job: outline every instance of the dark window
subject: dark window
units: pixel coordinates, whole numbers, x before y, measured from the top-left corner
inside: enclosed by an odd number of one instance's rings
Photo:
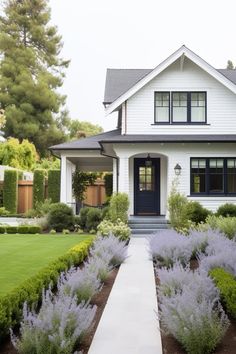
[[[154,175],[154,166],[147,167],[141,166],[143,167],[139,167],[139,191],[153,191],[155,190]]]
[[[206,194],[210,195],[225,194],[236,194],[236,158],[191,158],[191,194]]]
[[[170,93],[168,92],[156,92],[155,95],[155,122],[162,123],[168,123],[170,119]]]
[[[195,92],[190,94],[191,106],[191,122],[205,122],[206,118],[206,94],[203,92]]]
[[[188,118],[188,114],[187,93],[183,92],[177,92],[172,94],[172,121],[175,122],[187,122]]]

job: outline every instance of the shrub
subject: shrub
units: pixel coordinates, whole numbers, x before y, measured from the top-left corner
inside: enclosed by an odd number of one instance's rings
[[[50,229],[50,234],[56,234],[56,230],[52,229],[51,231]]]
[[[228,238],[232,239],[235,237],[236,233],[236,217],[224,217],[220,216],[218,217],[214,215],[207,217],[206,222],[210,228],[211,227],[213,229],[218,229],[225,234]]]
[[[49,284],[55,285],[61,272],[66,270],[73,265],[79,265],[85,258],[88,254],[88,249],[91,244],[92,239],[85,241],[72,248],[62,256],[57,259],[41,270],[5,296],[0,297],[0,338],[2,339],[9,332],[9,328],[12,328],[21,321],[23,303],[26,301],[30,307],[33,304],[37,305],[41,298],[42,288],[48,288]]]
[[[171,190],[168,199],[167,203],[168,201],[169,220],[171,225],[174,229],[178,229],[189,228],[188,219],[188,202],[187,197],[179,192],[177,188],[178,186],[178,181],[174,180],[172,184]]]
[[[149,252],[152,257],[159,265],[169,267],[173,266],[174,263],[179,262],[185,266],[190,260],[192,253],[191,245],[187,237],[182,235],[178,233],[174,230],[165,230],[159,232],[148,238],[149,244]]]
[[[5,207],[0,207],[0,216],[8,216],[10,213],[8,210],[7,211]]]
[[[98,225],[97,229],[99,234],[103,236],[107,236],[112,233],[113,235],[117,237],[121,240],[128,240],[130,236],[131,232],[131,230],[128,226],[128,225],[119,220],[116,221],[116,223],[114,223],[108,220],[104,220]]]
[[[50,229],[54,229],[58,232],[60,232],[64,229],[74,230],[74,217],[72,209],[67,205],[63,203],[56,203],[55,205],[54,203],[48,215],[48,224]]]
[[[222,205],[217,209],[216,215],[218,216],[229,217],[227,216],[232,217],[236,217],[236,205],[231,203],[226,203]]]
[[[100,223],[102,219],[102,213],[100,209],[96,208],[90,208],[87,214],[86,225],[86,230],[91,231],[91,230],[95,230],[96,233],[97,228]]]
[[[91,306],[83,303],[78,305],[77,306],[76,297],[67,296],[62,294],[61,295],[54,297],[50,289],[42,296],[42,305],[38,314],[37,315],[34,311],[30,312],[25,303],[23,314],[23,319],[20,330],[21,338],[19,339],[11,333],[11,339],[14,346],[20,354],[54,353],[61,354],[69,354],[73,352],[76,344],[80,343],[84,335],[92,324],[96,311],[96,306]]]
[[[28,234],[29,232],[29,225],[21,225],[19,226],[18,227],[18,233],[21,234]]]
[[[61,178],[60,174],[60,170],[48,170],[48,198],[52,200],[50,201],[53,203],[58,203],[60,200],[60,178]]]
[[[106,173],[103,178],[105,183],[105,188],[106,196],[109,197],[112,195],[113,189],[113,174],[111,173]]]
[[[73,194],[76,199],[76,201],[80,201],[82,202],[85,198],[85,194],[87,187],[91,185],[95,182],[97,178],[97,174],[95,173],[84,172],[77,169],[73,174],[72,177],[72,186]]]
[[[6,229],[6,233],[10,234],[14,234],[18,233],[18,226],[7,226]]]
[[[0,234],[4,234],[6,231],[6,226],[4,226],[0,225]]]
[[[101,258],[101,257],[96,256],[94,257],[90,257],[87,262],[87,266],[90,271],[93,272],[97,273],[99,278],[102,283],[106,281],[112,268],[113,267],[109,264],[110,258],[111,257],[107,257],[105,260],[105,257]]]
[[[102,220],[106,218],[108,218],[110,208],[108,204],[107,206],[103,207],[102,210]]]
[[[115,223],[119,218],[122,222],[127,223],[128,221],[128,214],[129,202],[128,195],[125,193],[117,193],[112,195],[110,202],[109,219]]]
[[[80,227],[84,230],[86,229],[87,217],[87,215],[90,209],[89,207],[85,207],[81,208],[79,216],[79,221],[78,219]]]
[[[205,221],[208,216],[208,215],[212,214],[211,211],[203,207],[199,202],[195,201],[189,201],[188,204],[187,209],[188,207],[187,214],[188,219],[197,224]]]
[[[44,199],[44,195],[45,189],[44,191],[45,185],[45,170],[41,169],[37,169],[34,171],[33,188],[33,204],[34,208],[36,207],[37,203],[43,203]]]
[[[18,175],[16,170],[5,170],[4,172],[4,176],[3,197],[3,205],[11,214],[15,214],[17,213],[18,195]]]
[[[210,271],[210,275],[213,279],[216,285],[220,292],[221,299],[226,308],[227,312],[231,314],[235,319],[236,317],[236,277],[231,274],[220,268],[215,268]]]
[[[30,225],[28,229],[28,233],[31,234],[37,234],[42,232],[41,227],[37,225]]]

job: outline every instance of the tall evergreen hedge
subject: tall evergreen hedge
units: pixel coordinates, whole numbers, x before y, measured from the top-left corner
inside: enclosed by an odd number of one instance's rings
[[[45,170],[41,169],[37,169],[34,171],[33,190],[33,205],[35,209],[37,203],[42,202],[44,202],[45,196]]]
[[[58,203],[60,200],[60,170],[49,170],[48,173],[48,198],[52,200],[50,201],[53,203]]]
[[[18,174],[17,170],[5,170],[4,173],[4,177],[3,198],[3,206],[12,214],[16,214],[17,212],[18,198]]]

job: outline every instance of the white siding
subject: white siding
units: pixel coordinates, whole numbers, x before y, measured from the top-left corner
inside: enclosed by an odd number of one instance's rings
[[[173,180],[176,178],[174,168],[177,163],[181,166],[182,170],[179,179],[179,191],[185,194],[190,199],[199,201],[206,207],[213,211],[217,209],[219,205],[228,202],[236,203],[236,197],[206,197],[190,197],[190,157],[236,157],[236,144],[219,144],[215,143],[189,144],[185,143],[173,144],[149,144],[132,144],[114,145],[114,149],[118,157],[120,157],[119,186],[119,191],[128,193],[130,200],[130,214],[133,214],[133,208],[134,190],[133,186],[134,182],[133,171],[133,158],[139,156],[147,157],[147,153],[151,153],[151,157],[161,157],[161,196],[161,214],[167,214],[166,205],[167,199]],[[127,160],[129,160],[129,167],[127,170]]]
[[[236,134],[236,95],[196,65],[186,58],[184,62],[183,71],[180,70],[180,62],[178,60],[165,70],[128,100],[126,110],[123,104],[122,133],[125,134],[203,134]],[[157,125],[153,125],[154,121],[154,91],[207,91],[207,122],[209,125]]]

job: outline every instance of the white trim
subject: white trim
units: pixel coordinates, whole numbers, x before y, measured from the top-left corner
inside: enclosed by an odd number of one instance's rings
[[[182,56],[186,56],[193,62],[200,67],[209,74],[234,93],[236,94],[236,85],[219,72],[204,60],[197,55],[189,49],[183,45],[175,52],[155,68],[147,75],[127,91],[119,97],[113,102],[105,109],[106,115],[111,113],[120,106],[128,99],[159,74],[174,62]]]

